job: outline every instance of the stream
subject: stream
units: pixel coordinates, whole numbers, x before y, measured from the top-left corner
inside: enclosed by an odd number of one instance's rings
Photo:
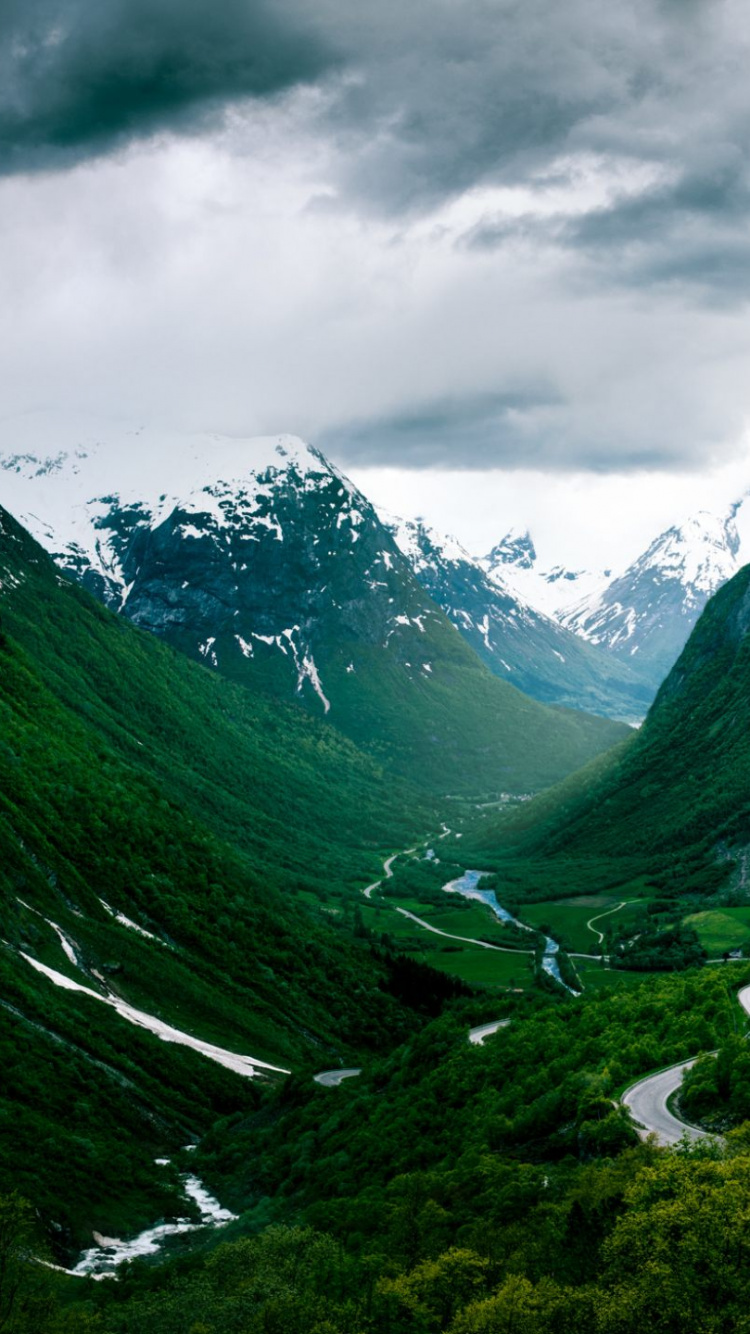
[[[442,886],[445,892],[458,894],[465,898],[479,901],[488,906],[500,921],[512,924],[521,929],[531,932],[535,929],[521,922],[499,903],[493,890],[483,890],[478,887],[480,879],[489,873],[475,870],[467,870],[461,877]],[[557,958],[561,946],[549,936],[544,936],[545,948],[541,963],[542,969],[569,993],[576,996],[580,994],[564,982],[561,975]]]
[[[158,1254],[165,1237],[194,1231],[200,1228],[222,1226],[238,1217],[223,1207],[205,1188],[198,1177],[192,1174],[184,1174],[181,1178],[185,1196],[194,1202],[200,1213],[200,1222],[185,1218],[159,1224],[126,1241],[94,1234],[96,1245],[84,1251],[74,1268],[69,1272],[77,1276],[89,1276],[97,1279],[117,1277],[117,1268],[124,1262],[140,1257]],[[169,1164],[169,1159],[158,1159],[156,1164],[165,1166]]]

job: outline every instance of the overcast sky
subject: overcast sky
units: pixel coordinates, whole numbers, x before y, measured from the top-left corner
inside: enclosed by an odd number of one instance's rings
[[[424,513],[482,551],[512,522],[534,524],[539,546],[570,560],[616,560],[659,525],[703,503],[722,505],[749,485],[750,329],[750,8],[735,0],[434,0],[80,0],[3,0],[0,13],[0,407],[4,421],[31,410],[139,418],[173,427],[250,434],[292,430],[314,441],[389,507]]]

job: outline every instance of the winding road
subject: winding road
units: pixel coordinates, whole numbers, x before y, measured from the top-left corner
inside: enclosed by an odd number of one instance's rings
[[[684,1072],[692,1067],[699,1058],[695,1057],[644,1078],[629,1087],[621,1097],[620,1102],[628,1108],[642,1139],[653,1133],[661,1145],[673,1145],[685,1136],[692,1140],[712,1137],[708,1133],[677,1118],[670,1110],[666,1103],[680,1087]]]
[[[643,1139],[649,1134],[655,1134],[659,1143],[665,1145],[674,1145],[684,1136],[691,1140],[714,1138],[706,1132],[679,1119],[667,1106],[668,1101],[680,1086],[684,1072],[694,1065],[699,1057],[695,1057],[641,1079],[627,1089],[620,1100],[629,1110]],[[745,986],[737,994],[737,999],[746,1014],[750,1015],[750,986]]]
[[[594,927],[593,923],[602,919],[619,911],[626,906],[627,901],[622,901],[617,906],[595,916],[588,920],[586,924],[587,928],[593,932],[598,938],[598,942],[601,946],[605,938],[605,934]]]
[[[384,877],[366,887],[363,891],[364,897],[370,900],[374,891],[383,883],[383,878],[387,880],[393,878],[392,864],[401,855],[411,855],[416,852],[416,848],[412,848],[401,852],[397,852],[388,857],[384,862]]]

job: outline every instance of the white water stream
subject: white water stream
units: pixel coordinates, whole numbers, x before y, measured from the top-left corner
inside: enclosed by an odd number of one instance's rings
[[[68,1272],[76,1276],[89,1276],[99,1279],[116,1277],[117,1268],[123,1263],[140,1257],[158,1254],[165,1238],[207,1227],[222,1226],[238,1217],[223,1206],[205,1189],[197,1175],[187,1174],[181,1177],[185,1195],[196,1204],[200,1212],[200,1221],[196,1222],[183,1217],[170,1223],[162,1223],[146,1230],[130,1240],[108,1238],[94,1233],[96,1245],[84,1251],[74,1268]],[[169,1159],[158,1159],[157,1164],[165,1166],[169,1164]]]

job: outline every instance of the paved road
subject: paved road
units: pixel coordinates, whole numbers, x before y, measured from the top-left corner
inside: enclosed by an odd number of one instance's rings
[[[680,1086],[684,1072],[695,1064],[697,1057],[671,1067],[657,1074],[646,1077],[630,1087],[622,1096],[621,1101],[630,1111],[642,1137],[654,1132],[661,1144],[668,1145],[674,1144],[686,1133],[689,1139],[712,1138],[706,1132],[682,1122],[668,1110],[667,1101]],[[750,1014],[750,985],[738,991],[737,999],[746,1013]]]
[[[468,1037],[468,1041],[475,1045],[482,1045],[486,1037],[490,1036],[500,1029],[510,1025],[510,1019],[504,1019],[483,1024],[469,1030]]]
[[[336,1087],[345,1079],[357,1076],[361,1074],[361,1068],[350,1068],[348,1069],[340,1069],[321,1072],[314,1076],[314,1081],[326,1087]]]
[[[662,1145],[674,1145],[686,1134],[691,1139],[712,1138],[706,1132],[686,1124],[673,1115],[667,1106],[667,1101],[680,1086],[684,1072],[693,1066],[698,1058],[696,1057],[654,1075],[648,1076],[634,1084],[623,1094],[621,1101],[630,1111],[642,1138],[653,1132]]]
[[[385,879],[393,878],[392,863],[401,855],[411,855],[415,853],[417,849],[413,848],[404,851],[403,853],[395,853],[388,857],[384,862]],[[371,899],[373,893],[382,883],[382,879],[366,887],[363,892],[366,899]]]

